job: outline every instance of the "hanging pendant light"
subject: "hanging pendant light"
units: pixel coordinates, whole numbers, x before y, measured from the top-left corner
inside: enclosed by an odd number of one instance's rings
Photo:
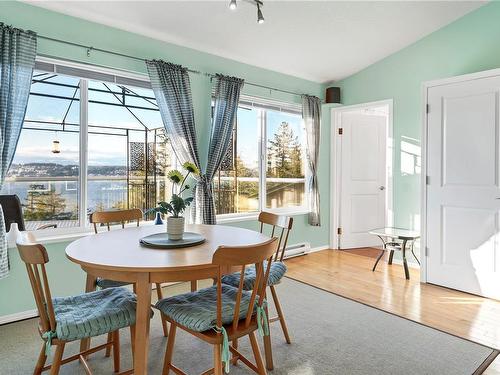
[[[52,143],[52,148],[51,152],[55,154],[59,154],[61,152],[60,149],[60,143],[57,137],[57,131],[56,134],[55,138]]]

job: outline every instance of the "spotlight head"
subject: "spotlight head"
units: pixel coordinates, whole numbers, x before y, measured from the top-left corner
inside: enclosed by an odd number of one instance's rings
[[[229,5],[229,9],[234,10],[236,10],[237,6],[236,0],[231,0]]]
[[[257,14],[258,18],[257,20],[258,24],[263,24],[265,20],[262,13],[260,8],[260,4],[258,2],[257,5],[257,11],[258,9]]]

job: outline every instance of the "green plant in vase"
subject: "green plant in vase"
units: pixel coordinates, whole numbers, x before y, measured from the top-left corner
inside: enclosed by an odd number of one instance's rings
[[[185,183],[190,174],[199,175],[199,170],[195,164],[190,162],[185,162],[182,166],[187,172],[184,176],[180,170],[172,170],[168,172],[167,176],[172,184],[172,191],[171,198],[169,202],[164,201],[158,202],[158,206],[150,209],[146,213],[157,212],[167,216],[167,233],[170,240],[179,240],[183,238],[185,223],[185,218],[182,216],[185,210],[189,207],[193,200],[192,196],[184,198],[183,194],[190,189],[190,186]]]

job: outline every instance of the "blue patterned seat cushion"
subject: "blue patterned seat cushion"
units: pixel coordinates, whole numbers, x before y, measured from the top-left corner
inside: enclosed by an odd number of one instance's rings
[[[157,302],[155,307],[172,320],[185,327],[194,331],[202,332],[216,327],[217,301],[217,285],[194,292],[187,293],[163,299]],[[229,285],[222,284],[222,324],[227,324],[232,323],[233,319],[236,297],[239,289]],[[243,291],[241,300],[240,311],[240,319],[244,318],[247,313],[251,296],[251,292],[247,291]],[[256,303],[254,306],[254,314],[256,311]]]
[[[123,282],[106,279],[101,278],[97,278],[96,283],[96,285],[102,289],[121,287],[126,286],[132,284],[129,282]]]
[[[111,288],[75,296],[68,297],[52,298],[56,322],[56,330],[57,338],[62,340],[69,341],[90,337],[98,336],[107,333],[135,324],[136,314],[136,295],[124,288]]]
[[[276,262],[271,262],[271,267],[268,280],[268,284],[269,286],[278,284],[287,271],[286,265],[282,262]],[[245,269],[245,273],[244,284],[243,288],[246,290],[252,290],[254,286],[256,279],[256,273],[255,266],[251,266],[246,268]],[[228,275],[222,276],[222,282],[235,287],[239,287],[240,277],[240,272]],[[264,269],[267,270],[267,262],[264,262]]]

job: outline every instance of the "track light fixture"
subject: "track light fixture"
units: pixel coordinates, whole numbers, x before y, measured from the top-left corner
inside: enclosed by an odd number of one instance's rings
[[[257,23],[260,24],[264,23],[265,20],[263,14],[260,8],[264,5],[262,0],[246,0],[247,2],[255,4],[257,7]],[[234,10],[238,9],[237,8],[237,0],[230,0],[229,5],[229,9]]]
[[[260,8],[260,3],[258,2],[256,2],[257,6],[257,22],[260,24],[264,23],[265,20],[263,16],[262,12]]]

